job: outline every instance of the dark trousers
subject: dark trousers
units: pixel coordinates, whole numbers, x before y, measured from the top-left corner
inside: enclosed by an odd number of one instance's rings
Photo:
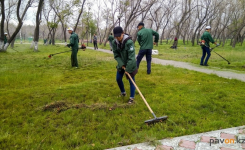
[[[94,49],[98,49],[97,42],[97,41],[92,42],[94,43]]]
[[[71,63],[72,67],[78,67],[77,54],[78,50],[72,50],[71,57]]]
[[[211,55],[209,47],[203,46],[205,47],[202,47],[203,54],[202,55],[200,65],[207,65],[209,59]],[[206,53],[207,55],[206,59],[205,59]],[[204,58],[205,60],[205,61],[203,64]]]
[[[142,59],[144,56],[145,55],[146,56],[147,66],[147,74],[150,74],[151,72],[151,67],[152,53],[152,49],[146,49],[144,50],[140,50],[137,57],[137,68],[139,68],[140,63]]]
[[[125,71],[120,72],[118,71],[117,70],[116,80],[120,89],[121,93],[125,92],[124,84],[123,83],[122,79],[124,75]],[[130,98],[134,98],[135,94],[135,89],[136,89],[134,85],[130,79],[128,79],[130,84]],[[135,76],[132,77],[132,78],[135,83]]]

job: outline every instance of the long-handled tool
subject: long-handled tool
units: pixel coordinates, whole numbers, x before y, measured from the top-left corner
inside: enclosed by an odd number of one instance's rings
[[[71,50],[67,51],[61,52],[60,53],[50,54],[48,57],[50,58],[55,55],[62,53],[70,52]]]
[[[212,51],[214,52],[219,56],[228,62],[229,65],[231,63],[226,59],[216,52],[214,51],[213,50],[215,47],[214,48],[210,48],[210,52],[212,52]],[[220,45],[215,46],[218,47]]]
[[[145,123],[147,124],[151,124],[164,121],[165,120],[169,117],[165,116],[161,117],[156,117],[154,113],[149,105],[140,91],[136,84],[131,77],[129,73],[125,72],[136,88],[143,100],[150,111],[154,117],[154,119],[146,120]]]

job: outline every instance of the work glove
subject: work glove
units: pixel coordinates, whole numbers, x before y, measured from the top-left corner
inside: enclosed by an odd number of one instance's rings
[[[132,78],[137,74],[138,70],[137,68],[136,70],[135,70],[131,73],[129,73]],[[126,78],[129,79],[128,75],[126,73]]]

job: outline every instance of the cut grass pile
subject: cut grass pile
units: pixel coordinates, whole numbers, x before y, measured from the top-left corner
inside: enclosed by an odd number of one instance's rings
[[[69,49],[62,46],[40,46],[40,52],[35,53],[30,50],[28,45],[16,45],[17,52],[9,50],[7,53],[0,53],[0,101],[0,149],[102,149],[149,141],[151,143],[156,143],[155,140],[166,138],[198,133],[225,128],[244,125],[245,123],[244,110],[245,103],[244,99],[245,83],[235,80],[231,80],[184,69],[175,68],[171,66],[164,66],[152,64],[152,75],[146,75],[146,63],[142,62],[139,72],[136,76],[136,83],[155,113],[158,117],[167,115],[169,118],[166,122],[160,123],[150,126],[145,125],[144,121],[152,118],[152,116],[136,91],[135,104],[131,105],[126,104],[128,97],[124,98],[118,96],[120,92],[115,80],[116,72],[116,62],[111,54],[104,53],[93,50],[79,51],[78,57],[79,69],[70,68],[70,53],[65,53],[53,56],[50,60],[48,54],[65,51]],[[129,96],[129,84],[125,77],[124,82],[126,91]]]

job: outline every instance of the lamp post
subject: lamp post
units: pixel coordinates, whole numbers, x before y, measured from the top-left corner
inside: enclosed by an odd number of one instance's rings
[[[120,19],[122,16],[120,13],[118,16],[119,22],[119,27],[120,25]]]

